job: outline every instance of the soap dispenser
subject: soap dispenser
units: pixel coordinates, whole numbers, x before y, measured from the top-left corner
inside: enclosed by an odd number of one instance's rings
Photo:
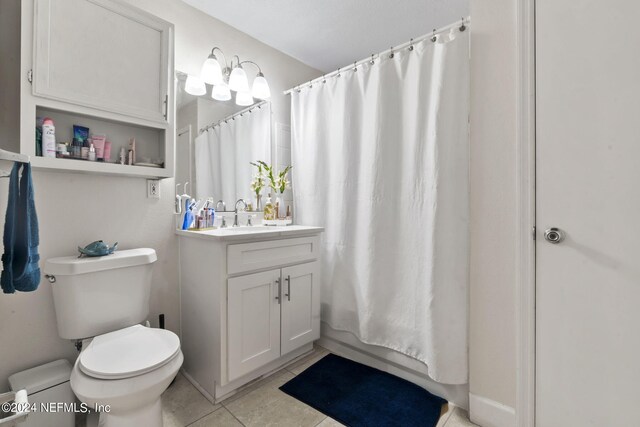
[[[275,209],[271,201],[271,193],[268,193],[268,195],[263,209],[264,213],[263,219],[268,221],[270,220],[274,220],[275,218]]]

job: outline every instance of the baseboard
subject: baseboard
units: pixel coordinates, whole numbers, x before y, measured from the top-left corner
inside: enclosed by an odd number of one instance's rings
[[[469,394],[469,410],[470,420],[482,427],[516,427],[516,418],[514,408],[502,404],[493,400],[470,393]]]
[[[390,373],[420,386],[432,393],[442,397],[457,406],[468,409],[468,384],[454,385],[437,383],[424,374],[411,369],[387,358],[383,356],[381,352],[376,352],[373,346],[361,343],[357,340],[344,340],[345,336],[340,337],[344,339],[337,339],[334,331],[323,328],[324,332],[330,333],[334,336],[322,335],[317,342],[319,345],[324,347],[336,354],[377,369]],[[398,356],[407,357],[405,356],[398,353]]]

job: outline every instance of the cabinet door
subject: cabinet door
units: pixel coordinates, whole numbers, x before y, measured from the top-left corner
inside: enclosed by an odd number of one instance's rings
[[[311,262],[282,269],[283,286],[282,291],[282,312],[281,345],[283,355],[317,339],[320,337],[320,292],[319,267],[317,262]]]
[[[273,270],[259,273],[228,279],[228,372],[229,382],[280,357],[280,270]]]
[[[34,57],[34,74],[33,89],[34,95],[163,123],[167,122],[171,77],[173,73],[173,28],[171,24],[145,12],[112,0],[35,0]]]

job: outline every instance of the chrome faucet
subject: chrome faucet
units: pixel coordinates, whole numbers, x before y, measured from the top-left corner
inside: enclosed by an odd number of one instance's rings
[[[218,200],[217,204],[216,202],[215,210],[218,211],[219,211],[219,206],[222,205],[222,211],[226,211],[226,205],[224,201],[222,200]]]
[[[215,209],[216,212],[226,212],[226,205],[224,201],[223,200],[219,200],[216,204]],[[225,216],[221,214],[221,227],[219,228],[225,228],[227,227],[226,220]],[[219,206],[222,205],[222,211],[219,210]]]
[[[238,204],[241,203],[243,204],[243,210],[246,210],[248,205],[247,204],[244,200],[245,199],[238,199],[235,204],[234,217],[234,222],[233,226],[236,227],[240,226],[239,225],[238,220]]]

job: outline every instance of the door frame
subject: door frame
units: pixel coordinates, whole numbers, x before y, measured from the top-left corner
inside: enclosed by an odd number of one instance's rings
[[[535,225],[535,185],[536,181],[535,120],[535,0],[518,0],[517,5],[516,30],[517,34],[517,126],[516,157],[517,191],[516,225],[517,235],[516,278],[516,427],[535,427],[535,347],[536,343],[535,316],[536,287],[535,268],[536,230]]]

